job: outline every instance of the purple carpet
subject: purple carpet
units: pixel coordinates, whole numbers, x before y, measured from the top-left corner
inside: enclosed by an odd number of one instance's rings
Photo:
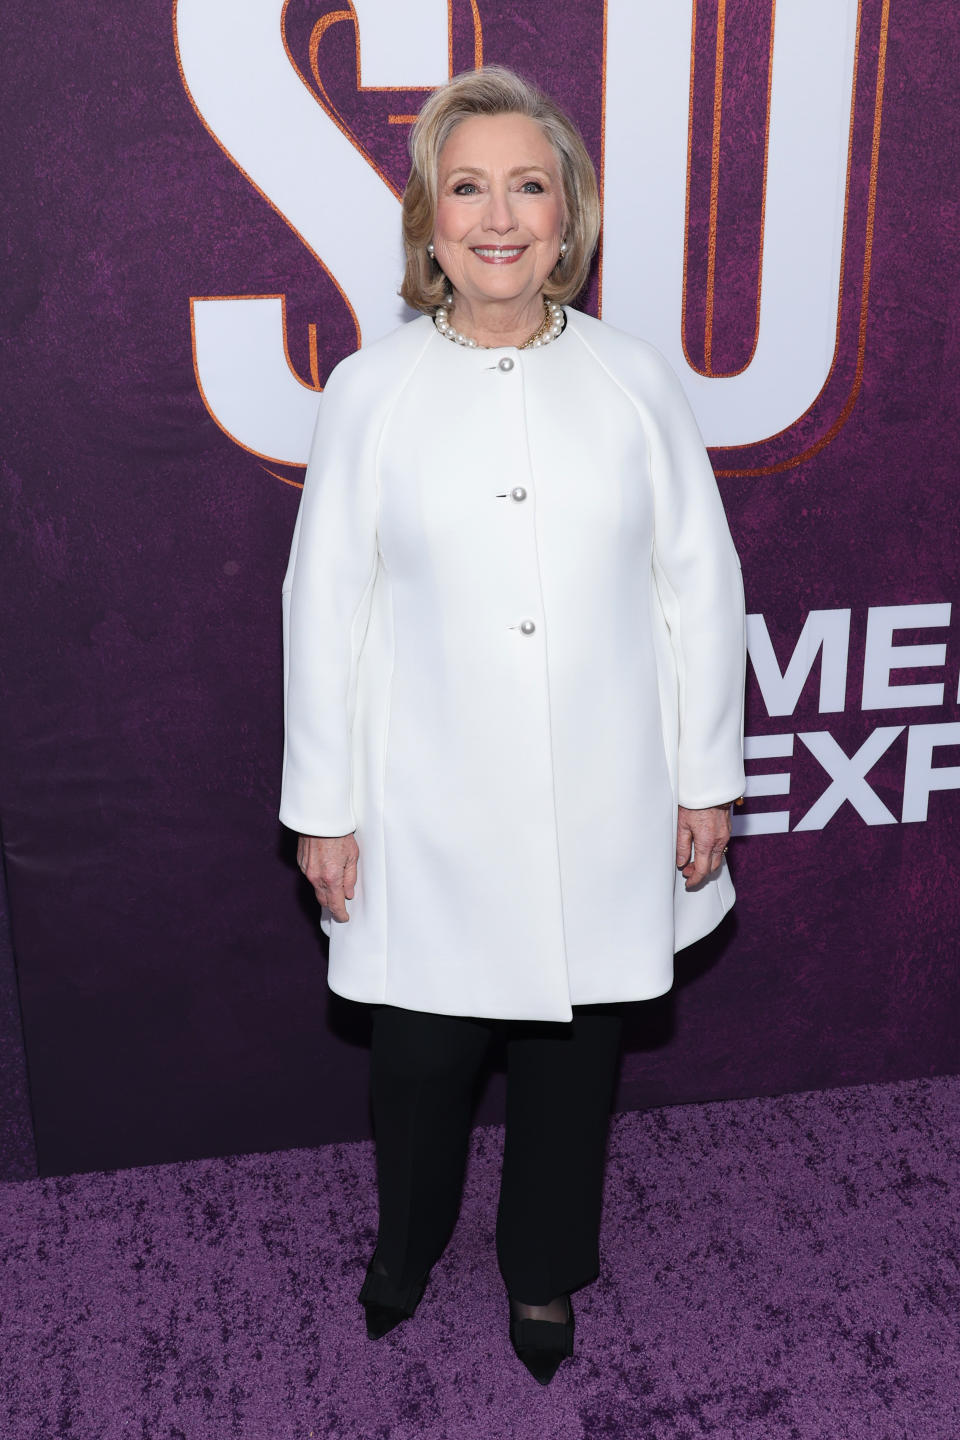
[[[496,1127],[475,1131],[461,1221],[415,1318],[382,1342],[367,1342],[355,1297],[374,1235],[373,1155],[366,1143],[0,1186],[2,1264],[0,1434],[4,1440],[312,1440],[340,1436],[376,1440],[588,1440],[616,1436],[654,1440],[959,1440],[960,1417],[960,1077],[624,1114],[613,1123],[604,1220],[602,1275],[577,1301],[577,1354],[542,1391],[520,1367],[507,1343],[505,1302],[493,1254],[492,1235],[501,1134]]]

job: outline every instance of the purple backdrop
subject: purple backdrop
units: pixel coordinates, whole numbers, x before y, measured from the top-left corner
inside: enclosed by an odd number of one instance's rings
[[[327,995],[320,932],[276,816],[281,741],[279,591],[299,494],[219,430],[200,401],[191,357],[190,296],[285,293],[291,362],[309,378],[309,325],[317,325],[321,379],[354,341],[342,299],[293,234],[219,149],[189,104],[178,72],[167,0],[130,7],[65,0],[52,18],[21,8],[7,16],[6,135],[4,190],[10,229],[4,345],[7,624],[2,629],[3,740],[0,808],[40,1170],[55,1172],[314,1143],[367,1134],[364,1011]],[[956,10],[944,0],[907,7],[864,0],[839,351],[827,391],[805,419],[776,441],[714,456],[748,588],[784,670],[808,611],[852,610],[846,709],[819,714],[816,665],[792,714],[771,717],[751,676],[747,731],[754,736],[827,732],[851,756],[876,728],[956,723],[958,627],[898,632],[896,644],[947,642],[946,666],[894,672],[892,683],[946,681],[943,704],[870,712],[860,706],[868,609],[953,601],[960,555],[953,489],[958,434],[956,254]],[[907,728],[870,771],[870,784],[897,823],[869,826],[848,802],[819,831],[792,832],[830,780],[806,742],[750,771],[791,771],[791,795],[747,802],[751,814],[789,808],[791,831],[741,838],[733,855],[740,902],[718,936],[680,957],[675,993],[633,1011],[619,1097],[623,1107],[930,1074],[958,1069],[956,789],[932,794],[927,822],[900,824]],[[715,6],[700,0],[684,329],[689,353],[703,368],[736,369],[749,358],[755,321],[769,0],[731,0],[715,253],[716,303],[706,315]],[[595,0],[562,11],[543,0],[480,0],[485,58],[518,66],[569,106],[599,159],[603,5]],[[355,96],[350,25],[331,26],[322,62],[331,96],[395,184],[403,181],[404,127],[384,125],[384,96]],[[290,0],[286,27],[293,56],[327,4]],[[472,63],[470,4],[453,4],[455,64]],[[499,1116],[501,1079],[494,1076],[480,1118]],[[959,750],[942,746],[933,763],[956,767]],[[14,990],[0,995],[15,1026]]]
[[[28,1179],[36,1174],[36,1165],[13,951],[10,939],[3,869],[0,865],[0,1181]]]

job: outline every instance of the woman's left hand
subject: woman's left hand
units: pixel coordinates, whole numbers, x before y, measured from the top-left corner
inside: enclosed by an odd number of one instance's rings
[[[686,881],[685,888],[690,891],[707,878],[710,873],[719,869],[731,834],[731,805],[727,804],[699,809],[689,809],[680,805],[678,812],[676,862]]]

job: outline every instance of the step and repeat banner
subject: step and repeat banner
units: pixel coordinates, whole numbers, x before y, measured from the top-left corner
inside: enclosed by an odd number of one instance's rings
[[[603,182],[604,238],[583,307],[659,346],[679,373],[702,426],[742,561],[748,601],[747,789],[730,854],[740,901],[717,935],[680,956],[675,991],[632,1012],[618,1098],[627,1107],[955,1071],[960,787],[956,349],[956,11],[944,0],[587,0],[574,7],[537,0],[149,0],[136,8],[68,0],[49,16],[22,10],[8,17],[5,41],[16,97],[6,97],[18,149],[4,160],[12,242],[7,266],[3,742],[0,812],[20,1006],[41,1172],[297,1145],[368,1134],[364,1011],[328,995],[317,908],[294,866],[295,841],[276,822],[281,744],[280,590],[319,393],[335,362],[411,317],[400,301],[399,211],[411,121],[431,88],[474,64],[504,62],[545,87],[579,122]],[[498,1117],[503,1079],[494,1075],[480,1118]]]

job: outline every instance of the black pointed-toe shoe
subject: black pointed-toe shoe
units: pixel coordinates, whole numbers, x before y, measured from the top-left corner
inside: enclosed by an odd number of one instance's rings
[[[367,1335],[371,1339],[379,1339],[415,1313],[425,1290],[428,1275],[405,1287],[397,1287],[385,1272],[376,1269],[376,1254],[368,1264],[365,1278],[358,1297],[365,1310]]]
[[[544,1387],[549,1384],[563,1360],[574,1355],[574,1316],[572,1302],[567,1296],[568,1318],[563,1323],[536,1319],[515,1317],[511,1305],[510,1338],[517,1356],[536,1380]]]

